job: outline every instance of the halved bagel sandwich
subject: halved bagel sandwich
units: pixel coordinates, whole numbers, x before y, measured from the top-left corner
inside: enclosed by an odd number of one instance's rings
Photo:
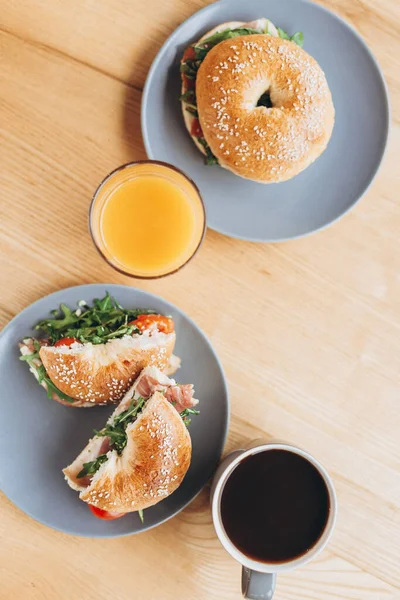
[[[134,511],[142,511],[170,495],[179,487],[189,467],[191,458],[191,440],[186,426],[190,423],[190,415],[199,413],[194,407],[199,402],[194,397],[192,384],[179,385],[155,367],[147,367],[142,372],[108,420],[104,428],[98,431],[71,465],[63,470],[68,485],[79,493],[79,498],[85,502],[96,516],[106,519],[117,518]]]
[[[172,318],[159,315],[148,309],[125,309],[108,294],[103,299],[94,301],[92,307],[82,301],[74,312],[62,303],[60,313],[54,310],[53,319],[46,319],[37,324],[35,328],[44,334],[39,338],[25,338],[20,345],[21,359],[27,362],[31,371],[39,382],[47,391],[49,397],[69,406],[84,407],[118,402],[145,366],[155,366],[171,375],[179,366],[180,360],[172,354],[176,338]]]

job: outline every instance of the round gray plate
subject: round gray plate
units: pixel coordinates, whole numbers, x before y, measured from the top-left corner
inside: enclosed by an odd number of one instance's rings
[[[148,158],[170,162],[188,174],[198,186],[206,203],[208,226],[224,234],[252,241],[279,241],[296,238],[316,231],[332,223],[352,207],[368,188],[378,170],[387,141],[389,122],[389,105],[385,83],[379,66],[368,48],[356,31],[337,16],[321,6],[304,0],[221,0],[198,12],[181,25],[163,45],[149,72],[142,99],[142,131]],[[290,33],[301,30],[305,37],[304,49],[317,60],[325,72],[332,93],[336,111],[336,120],[332,138],[326,151],[313,165],[288,182],[265,185],[244,180],[223,169],[204,165],[201,154],[194,145],[184,126],[179,102],[180,88],[179,61],[185,48],[214,26],[232,20],[247,21],[264,16]]]
[[[222,367],[208,340],[191,319],[173,305],[152,294],[126,286],[109,284],[92,284],[68,288],[45,297],[25,309],[8,324],[0,336],[0,370],[1,392],[0,415],[1,430],[0,443],[0,488],[19,508],[35,519],[51,527],[71,534],[94,537],[115,537],[136,533],[153,527],[170,518],[185,507],[203,487],[217,466],[223,447],[227,431],[229,417],[228,394]],[[182,484],[174,494],[151,508],[144,511],[145,523],[141,524],[137,512],[113,521],[103,521],[93,516],[75,492],[68,487],[61,470],[71,462],[86,444],[94,428],[101,428],[114,408],[108,407],[81,409],[67,407],[48,399],[45,390],[36,383],[26,364],[18,360],[18,341],[33,332],[31,328],[39,320],[45,317],[62,302],[72,307],[81,299],[88,301],[104,296],[107,289],[125,307],[153,308],[162,313],[172,315],[176,324],[177,340],[175,351],[182,359],[182,366],[176,376],[179,382],[194,383],[196,394],[200,401],[201,414],[192,420],[190,427],[193,449],[191,466]]]

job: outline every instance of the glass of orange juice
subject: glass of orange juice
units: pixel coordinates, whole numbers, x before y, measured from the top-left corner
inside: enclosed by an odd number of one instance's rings
[[[141,161],[124,165],[116,169],[105,178],[96,191],[91,204],[89,218],[90,230],[95,246],[108,263],[122,273],[138,278],[158,278],[175,272],[185,265],[195,254],[199,248],[204,237],[206,226],[205,208],[198,188],[183,172],[169,164],[156,161]]]

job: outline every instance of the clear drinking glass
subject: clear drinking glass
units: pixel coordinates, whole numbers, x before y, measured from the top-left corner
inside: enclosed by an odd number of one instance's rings
[[[149,279],[162,277],[178,271],[190,261],[198,250],[204,238],[206,227],[206,217],[205,208],[199,190],[192,180],[174,166],[159,161],[140,161],[124,165],[111,172],[98,187],[92,199],[89,215],[89,224],[91,236],[98,251],[109,264],[121,273],[137,278]]]

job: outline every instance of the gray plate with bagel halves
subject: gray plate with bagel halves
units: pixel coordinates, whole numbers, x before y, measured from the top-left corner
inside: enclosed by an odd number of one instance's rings
[[[215,353],[207,339],[191,319],[173,305],[152,294],[128,286],[109,284],[90,284],[68,288],[44,297],[22,311],[5,327],[0,336],[0,372],[1,386],[0,419],[2,430],[0,438],[0,489],[24,512],[46,525],[67,533],[91,537],[116,537],[136,533],[156,526],[170,518],[184,508],[204,486],[217,466],[227,433],[229,413],[227,389],[222,368]],[[91,303],[94,298],[102,298],[108,290],[125,308],[148,308],[173,317],[177,336],[175,352],[182,360],[182,365],[175,377],[177,381],[193,383],[201,412],[193,419],[189,429],[192,440],[192,462],[180,487],[169,497],[144,511],[143,525],[137,513],[130,513],[117,520],[101,520],[92,515],[85,503],[79,500],[77,492],[68,487],[62,472],[86,445],[94,430],[102,428],[115,407],[76,408],[65,406],[48,398],[45,390],[39,386],[25,364],[19,360],[18,342],[27,336],[34,335],[32,328],[37,322],[49,316],[50,311],[63,303],[73,309],[81,299]]]
[[[181,25],[164,44],[151,67],[144,90],[142,105],[142,130],[148,158],[169,162],[183,170],[198,185],[206,205],[208,226],[223,234],[247,240],[276,242],[303,236],[324,228],[345,214],[363,195],[373,180],[381,162],[387,142],[390,112],[386,85],[381,71],[375,59],[363,40],[353,28],[327,9],[306,0],[254,0],[244,3],[239,0],[220,0],[198,12]],[[331,91],[336,113],[333,134],[326,150],[313,164],[289,181],[266,185],[241,178],[217,166],[207,166],[185,128],[179,100],[181,83],[179,69],[180,60],[186,47],[199,40],[202,35],[218,25],[230,21],[248,22],[265,16],[276,25],[291,33],[302,31],[304,35],[304,49],[317,60],[324,71]]]

